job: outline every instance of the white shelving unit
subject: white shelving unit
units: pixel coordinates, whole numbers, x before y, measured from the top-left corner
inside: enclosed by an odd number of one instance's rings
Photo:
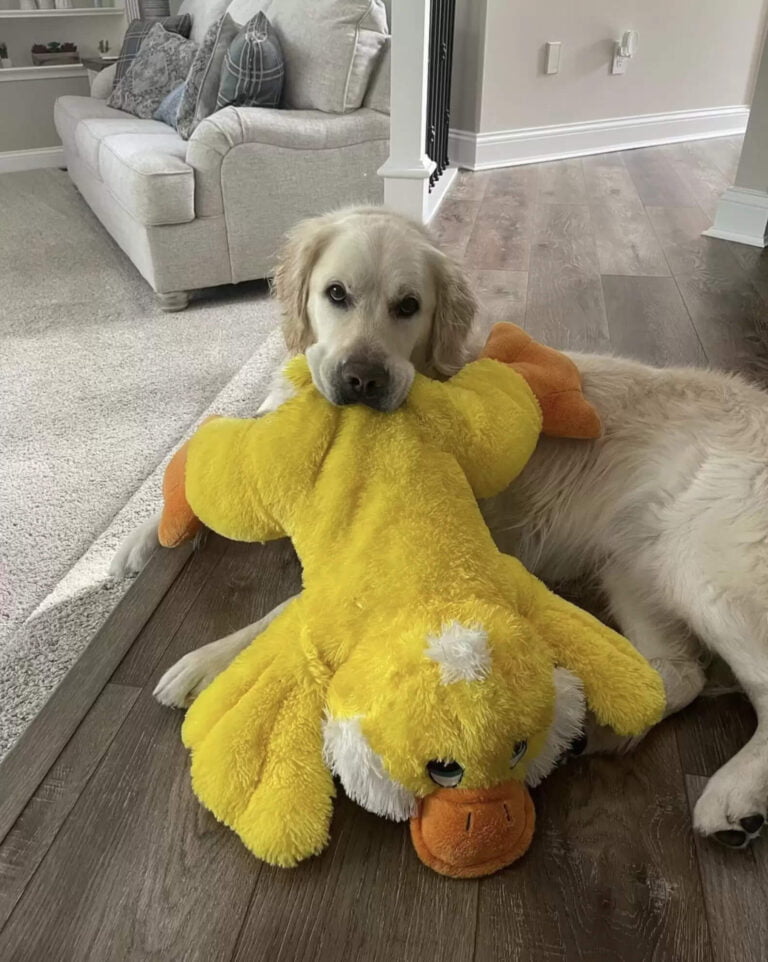
[[[6,82],[36,80],[68,79],[87,76],[87,71],[83,64],[60,64],[40,66],[25,66],[0,69],[0,82]]]
[[[124,9],[120,7],[87,7],[83,8],[55,9],[51,10],[12,10],[0,9],[0,19],[28,19],[95,16],[124,16]]]

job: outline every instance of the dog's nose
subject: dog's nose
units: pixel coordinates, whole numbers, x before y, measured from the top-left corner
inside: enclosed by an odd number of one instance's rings
[[[388,372],[382,364],[358,359],[349,359],[342,364],[340,373],[343,386],[344,397],[345,403],[361,403],[373,407],[377,407],[388,392],[390,379]]]

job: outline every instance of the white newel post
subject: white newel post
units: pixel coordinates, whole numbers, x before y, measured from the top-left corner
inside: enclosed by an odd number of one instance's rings
[[[385,204],[422,222],[426,221],[429,211],[429,178],[436,165],[426,155],[427,93],[430,19],[430,0],[392,0],[391,33],[390,156],[378,172],[385,180]]]

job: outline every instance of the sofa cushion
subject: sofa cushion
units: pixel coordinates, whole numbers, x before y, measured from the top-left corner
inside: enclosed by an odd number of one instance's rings
[[[284,106],[295,109],[315,109],[336,114],[357,109],[362,105],[370,79],[388,35],[386,9],[383,0],[264,0],[260,5],[279,37],[285,60]],[[233,0],[228,11],[235,21],[243,22],[250,17],[242,11],[252,9],[253,0]]]
[[[131,119],[129,115],[119,110],[108,107],[104,100],[84,96],[64,95],[56,99],[54,110],[54,120],[57,131],[66,149],[75,149],[75,132],[78,125],[85,119],[118,119],[127,120]]]
[[[157,121],[140,119],[128,114],[121,112],[118,118],[93,118],[82,120],[77,126],[74,136],[75,148],[81,159],[96,177],[100,177],[100,152],[102,141],[108,137],[120,134],[144,135],[153,134],[168,134],[167,126]]]
[[[260,11],[241,30],[228,48],[220,74],[216,104],[216,110],[229,106],[254,106],[272,108],[278,107],[281,99],[284,77],[284,63],[279,41],[266,16]]]
[[[153,20],[147,19],[138,19],[131,21],[126,30],[118,58],[115,65],[114,80],[113,85],[118,84],[130,67],[138,53],[143,42],[149,34],[155,22],[160,23],[167,32],[178,34],[188,39],[193,22],[189,15],[178,15],[171,17]]]
[[[189,36],[196,43],[200,45],[212,23],[219,19],[227,9],[231,0],[183,0],[179,8],[178,14],[190,14],[192,21],[192,27]]]
[[[166,132],[142,134],[132,133],[115,134],[102,139],[99,154],[99,169],[104,185],[114,198],[134,219],[147,226],[178,224],[194,220],[194,171],[185,163],[186,145],[177,134],[161,124]]]
[[[107,104],[149,120],[166,95],[186,78],[197,48],[193,42],[173,33],[169,33],[157,22],[143,43],[139,52],[125,75],[116,84]]]
[[[176,127],[181,137],[187,140],[199,122],[215,110],[220,73],[228,47],[237,35],[240,27],[226,12],[222,17],[212,23],[198,49],[187,76],[184,90],[176,119]]]

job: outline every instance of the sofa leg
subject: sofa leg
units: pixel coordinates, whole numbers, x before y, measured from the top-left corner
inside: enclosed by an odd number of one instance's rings
[[[189,291],[176,291],[167,293],[156,293],[157,303],[162,310],[168,312],[181,311],[187,308],[189,301]]]

